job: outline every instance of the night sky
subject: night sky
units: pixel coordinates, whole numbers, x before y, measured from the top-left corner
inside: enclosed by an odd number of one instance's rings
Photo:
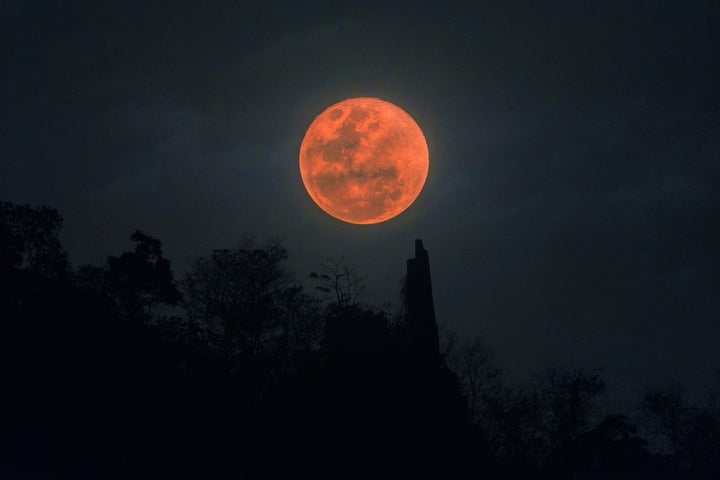
[[[237,245],[244,236],[283,238],[295,276],[303,283],[327,256],[345,256],[346,263],[367,277],[365,302],[396,304],[407,258],[413,255],[414,238],[421,238],[430,254],[437,318],[444,332],[455,331],[461,339],[480,333],[505,370],[517,378],[542,366],[603,366],[615,392],[632,392],[644,382],[674,378],[696,387],[707,383],[720,363],[720,9],[716,2],[654,0],[625,2],[479,2],[471,10],[440,2],[393,2],[391,7],[361,1],[345,8],[337,2],[171,2],[169,8],[144,2],[68,2],[4,1],[0,7],[0,200],[57,207],[66,220],[62,238],[74,265],[103,263],[105,256],[132,249],[129,237],[136,227],[160,239],[179,279],[194,257]],[[320,211],[305,191],[298,168],[298,151],[307,126],[330,104],[356,96],[380,97],[404,108],[423,129],[430,149],[430,171],[423,193],[405,213],[385,223],[367,226],[345,224]]]

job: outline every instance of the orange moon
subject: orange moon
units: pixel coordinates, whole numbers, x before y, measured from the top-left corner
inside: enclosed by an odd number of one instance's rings
[[[428,147],[421,129],[408,113],[392,103],[375,98],[360,97],[342,101],[329,107],[315,118],[308,129],[301,144],[299,165],[304,185],[314,202],[329,215],[346,222],[356,224],[372,224],[389,220],[406,210],[420,194],[427,177],[429,165]]]

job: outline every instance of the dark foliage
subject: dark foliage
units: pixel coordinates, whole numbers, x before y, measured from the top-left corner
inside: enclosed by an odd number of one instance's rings
[[[0,476],[4,478],[530,478],[717,478],[720,446],[720,408],[712,389],[701,402],[691,403],[679,386],[648,387],[640,402],[645,421],[641,432],[623,412],[608,412],[603,403],[605,386],[601,370],[549,369],[537,373],[528,385],[507,385],[489,350],[477,339],[455,354],[449,347],[438,357],[434,313],[407,309],[424,322],[422,332],[412,331],[412,317],[391,320],[389,312],[359,303],[362,280],[341,262],[329,261],[314,278],[319,288],[309,294],[286,270],[287,252],[277,240],[261,246],[248,242],[198,258],[180,284],[176,282],[159,240],[138,231],[133,234],[134,250],[110,257],[102,267],[86,266],[72,273],[58,238],[62,222],[57,210],[1,203],[0,208],[0,314],[3,330],[0,342],[5,405]],[[423,331],[432,341],[427,348],[416,348]]]
[[[7,202],[0,202],[0,256],[0,270],[5,276],[13,273],[26,272],[38,279],[51,279],[63,277],[67,272],[68,267],[67,256],[60,243],[59,236],[62,226],[62,218],[56,210],[48,207],[39,207],[35,208],[28,205],[17,205]]]

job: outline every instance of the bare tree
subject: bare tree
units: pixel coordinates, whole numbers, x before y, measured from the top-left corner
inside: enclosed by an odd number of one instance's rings
[[[542,409],[541,426],[545,442],[551,450],[564,447],[572,442],[581,434],[587,431],[599,421],[600,413],[598,409],[597,397],[605,391],[606,384],[602,377],[602,369],[587,371],[583,369],[569,369],[549,368],[534,374],[534,388]]]
[[[639,409],[643,417],[647,432],[655,449],[664,454],[678,453],[684,449],[684,438],[689,424],[690,408],[687,390],[685,386],[676,382],[669,382],[663,385],[646,386],[642,394]]]
[[[487,399],[489,390],[497,387],[497,381],[501,374],[501,369],[496,365],[493,353],[483,344],[482,340],[478,335],[463,346],[455,361],[463,387],[464,393],[467,399],[470,417],[474,421],[478,422],[483,412],[483,402]]]
[[[711,385],[706,388],[705,393],[692,410],[692,420],[685,441],[689,463],[697,470],[720,471],[720,391],[717,385]]]
[[[345,257],[343,256],[338,259],[332,257],[328,257],[325,262],[321,263],[321,273],[311,272],[310,277],[319,281],[316,289],[324,293],[326,298],[331,304],[336,306],[351,305],[356,305],[364,291],[364,286],[365,276],[359,274],[345,264]]]
[[[646,386],[642,394],[639,407],[650,445],[656,452],[670,457],[680,470],[699,474],[712,471],[717,472],[720,466],[720,397],[716,388],[710,385],[706,390],[705,395],[696,401],[691,400],[685,385],[671,381],[662,385]]]
[[[478,423],[489,449],[495,456],[504,460],[517,461],[528,464],[537,464],[545,453],[545,448],[539,427],[540,423],[541,410],[538,398],[534,391],[521,387],[506,386],[498,383],[498,387],[483,394],[483,415],[478,419]]]

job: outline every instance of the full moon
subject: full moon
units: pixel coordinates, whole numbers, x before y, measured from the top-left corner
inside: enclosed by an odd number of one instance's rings
[[[314,202],[329,215],[346,222],[356,224],[372,224],[389,220],[406,210],[417,198],[426,181],[429,165],[428,147],[421,129],[408,113],[392,103],[375,98],[360,97],[344,100],[329,107],[315,118],[308,129],[301,144],[299,165],[304,185]]]

